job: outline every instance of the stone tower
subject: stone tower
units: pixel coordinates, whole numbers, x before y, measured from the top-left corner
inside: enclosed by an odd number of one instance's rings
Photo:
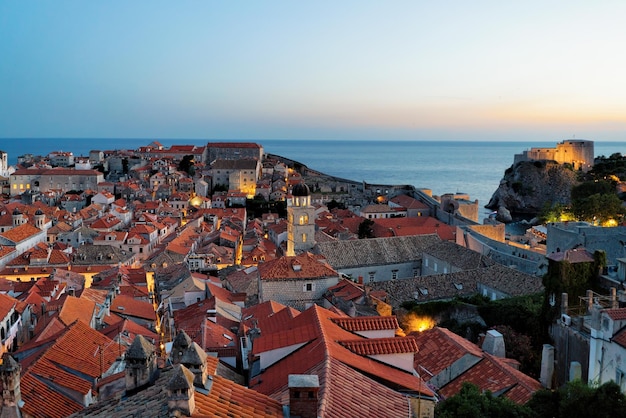
[[[2,409],[9,408],[14,408],[19,406],[21,402],[21,396],[20,381],[21,367],[8,352],[2,355],[2,363],[0,366],[0,378],[2,382]]]
[[[37,209],[37,210],[34,215],[34,221],[35,227],[36,227],[42,230],[44,229],[45,221],[45,216],[44,212],[40,209]]]
[[[315,209],[311,204],[310,192],[308,187],[303,182],[294,186],[292,190],[292,196],[288,203],[287,211],[288,213],[288,228],[287,251],[287,256],[293,256],[301,252],[310,250],[315,244],[314,238],[315,230]]]
[[[158,371],[157,366],[157,357],[154,345],[149,342],[141,335],[137,335],[126,352],[126,366],[125,371],[126,391],[130,392],[152,383],[156,379]]]

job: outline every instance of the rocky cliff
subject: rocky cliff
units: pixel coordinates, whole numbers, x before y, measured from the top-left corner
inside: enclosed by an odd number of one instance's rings
[[[568,166],[551,161],[519,162],[506,170],[498,188],[494,193],[486,207],[490,209],[499,211],[504,208],[514,215],[536,215],[541,211],[546,202],[553,203],[569,204],[571,196],[571,190],[573,186],[578,184],[577,173]]]

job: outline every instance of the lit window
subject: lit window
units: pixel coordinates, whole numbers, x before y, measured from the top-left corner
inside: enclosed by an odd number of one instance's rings
[[[307,242],[307,235],[308,234],[304,233],[302,235],[302,240],[303,244],[305,242]]]

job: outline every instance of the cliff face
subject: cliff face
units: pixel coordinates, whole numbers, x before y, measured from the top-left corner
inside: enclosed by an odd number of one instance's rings
[[[498,188],[494,193],[486,207],[493,210],[504,207],[513,214],[522,214],[535,215],[539,213],[546,202],[555,203],[569,204],[571,197],[571,188],[578,184],[576,172],[564,165],[551,161],[534,161],[532,162],[519,162],[506,170]]]

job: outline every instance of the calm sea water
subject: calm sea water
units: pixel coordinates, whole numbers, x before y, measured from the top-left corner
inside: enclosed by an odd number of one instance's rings
[[[477,142],[455,141],[349,141],[335,140],[331,141],[297,140],[249,140],[262,144],[266,152],[276,154],[296,160],[314,169],[333,175],[353,180],[379,184],[410,184],[420,188],[428,188],[436,195],[447,193],[468,193],[472,200],[478,199],[481,206],[487,204],[492,194],[497,188],[505,170],[512,165],[514,155],[532,147],[554,147],[557,141],[549,142]],[[8,153],[10,163],[15,164],[18,155],[29,153],[44,155],[52,151],[71,151],[76,155],[88,155],[90,150],[133,149],[150,143],[151,139],[0,139],[0,149]],[[626,154],[626,142],[595,142],[595,154],[607,156],[617,152]],[[206,144],[206,140],[163,140],[158,141],[167,146],[174,144]]]

